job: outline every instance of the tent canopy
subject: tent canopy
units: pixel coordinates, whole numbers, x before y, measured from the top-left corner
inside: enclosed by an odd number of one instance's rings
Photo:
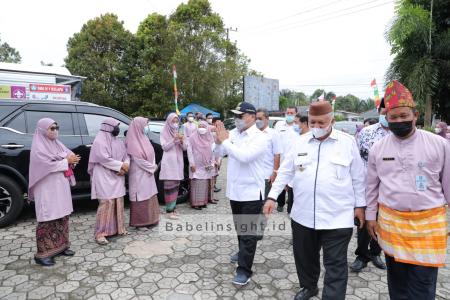
[[[202,113],[205,117],[206,115],[206,114],[210,113],[215,117],[220,118],[220,113],[215,112],[198,104],[192,103],[182,109],[180,112],[183,117],[189,112],[195,113],[198,112]]]

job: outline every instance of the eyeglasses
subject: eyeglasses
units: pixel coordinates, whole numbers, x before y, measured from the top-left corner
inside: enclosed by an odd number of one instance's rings
[[[59,131],[59,126],[54,126],[50,127],[51,132],[52,131],[56,131],[54,130]]]

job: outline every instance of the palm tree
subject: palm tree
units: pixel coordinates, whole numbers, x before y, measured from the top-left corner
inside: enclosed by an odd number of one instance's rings
[[[445,20],[449,17],[450,7],[448,0],[399,0],[396,6],[396,16],[386,32],[386,37],[391,46],[391,52],[395,56],[386,74],[386,83],[396,78],[406,85],[411,91],[421,110],[425,110],[425,126],[431,126],[433,107],[444,112],[445,108],[440,105],[442,94],[447,95],[447,100],[450,91],[449,80],[450,63],[448,51],[450,43],[450,31],[445,24]],[[439,14],[435,15],[431,14],[433,10]]]

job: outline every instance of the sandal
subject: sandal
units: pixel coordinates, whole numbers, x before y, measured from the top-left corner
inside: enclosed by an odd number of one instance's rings
[[[101,238],[96,238],[96,240],[95,240],[97,244],[102,245],[106,245],[110,242],[104,237],[99,237]]]
[[[178,216],[174,214],[170,214],[169,219],[176,220],[180,219],[179,218]]]

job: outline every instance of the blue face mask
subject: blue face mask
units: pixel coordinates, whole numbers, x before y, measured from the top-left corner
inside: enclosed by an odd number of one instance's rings
[[[294,124],[293,127],[294,131],[299,134],[301,134],[302,130],[298,124]]]
[[[294,120],[295,116],[290,115],[287,115],[286,114],[285,119],[287,123],[291,123],[295,121]]]
[[[388,128],[389,125],[385,115],[379,115],[379,122],[383,127]]]

